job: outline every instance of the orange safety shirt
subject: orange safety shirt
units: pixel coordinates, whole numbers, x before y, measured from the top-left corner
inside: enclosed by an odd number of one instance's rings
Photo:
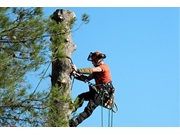
[[[100,72],[95,72],[95,79],[94,77],[96,84],[100,84],[107,83],[111,82],[111,76],[109,67],[105,64],[100,65],[97,67],[99,67],[103,70]]]

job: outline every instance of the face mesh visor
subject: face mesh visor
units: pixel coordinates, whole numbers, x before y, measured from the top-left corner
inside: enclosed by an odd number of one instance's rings
[[[88,57],[87,59],[88,61],[92,61],[94,56],[95,56],[95,54],[91,52]]]

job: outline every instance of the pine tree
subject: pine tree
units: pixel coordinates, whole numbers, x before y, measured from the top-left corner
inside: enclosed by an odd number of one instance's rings
[[[0,126],[12,126],[25,127],[29,126],[33,127],[40,126],[68,126],[69,118],[72,109],[71,100],[71,89],[72,77],[70,76],[71,72],[71,57],[72,53],[76,48],[71,38],[71,30],[75,22],[75,14],[70,11],[60,10],[56,10],[56,12],[46,20],[43,15],[42,8],[22,8],[10,7],[12,8],[1,7],[0,10],[0,78]],[[27,77],[28,72],[36,72],[45,64],[49,66],[52,65],[52,75],[50,75],[52,87],[49,89],[41,90],[37,91],[38,86],[32,90],[31,85]],[[89,22],[89,18],[85,13],[82,18],[83,23],[87,24]],[[38,84],[43,80],[46,71],[41,71],[42,76]],[[57,16],[59,11],[61,16]],[[49,53],[52,54],[49,58]],[[79,29],[78,27],[75,31]]]
[[[12,8],[1,7],[0,10],[0,72],[0,126],[43,126],[45,120],[38,115],[45,115],[47,111],[46,109],[41,109],[43,104],[46,99],[47,92],[29,92],[31,86],[27,83],[27,85],[24,85],[23,81],[27,81],[26,77],[27,72],[32,71],[37,71],[40,67],[40,66],[46,62],[46,57],[44,54],[46,50],[46,39],[42,36],[45,32],[46,25],[45,27],[46,22],[43,16],[42,8],[22,8],[10,7]]]

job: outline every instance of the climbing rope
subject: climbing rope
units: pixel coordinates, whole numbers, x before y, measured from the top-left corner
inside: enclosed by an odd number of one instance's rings
[[[109,93],[105,91],[104,91],[101,93],[99,93],[95,86],[95,84],[93,84],[89,81],[88,80],[88,84],[95,90],[100,94],[101,94],[102,98],[101,96],[102,103],[101,101],[101,125],[103,128],[103,122],[104,124],[103,120],[104,116],[103,115],[103,108],[105,108],[109,110],[108,115],[108,126],[110,127],[111,126],[112,128],[113,122],[113,113],[116,113],[118,110],[116,103],[115,103],[113,98],[113,103],[109,106],[105,106],[104,103],[105,94],[107,96],[109,96]],[[114,106],[116,109],[117,110],[114,110]],[[114,96],[113,97],[114,99]]]
[[[103,107],[104,101],[103,103],[104,97],[105,92],[103,92],[102,98],[101,111],[101,125],[103,128]]]
[[[71,89],[70,88],[71,92],[73,87],[74,81],[74,77],[72,78]],[[68,58],[70,61],[72,65],[73,63],[72,59],[68,56],[65,57]],[[71,76],[71,75],[70,74],[70,76]]]
[[[112,127],[113,125],[113,113],[117,112],[117,105],[114,103],[113,103],[111,108],[106,108],[109,109],[108,112],[108,127]],[[104,99],[105,93],[104,91],[102,95],[102,99],[101,112],[101,125],[103,128],[103,122],[104,124],[103,120],[104,116],[103,115],[104,101],[103,103]],[[116,111],[113,110],[113,106],[115,105],[116,107]]]

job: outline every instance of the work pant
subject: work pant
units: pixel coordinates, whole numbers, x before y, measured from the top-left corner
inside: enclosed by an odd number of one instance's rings
[[[78,95],[77,99],[76,97],[74,104],[75,103],[77,106],[76,110],[77,109],[82,106],[83,102],[85,101],[89,101],[83,112],[82,111],[74,121],[73,119],[74,124],[73,122],[73,126],[76,126],[83,122],[83,121],[91,115],[96,108],[98,106],[102,104],[101,97],[97,92],[90,87],[90,91],[82,93],[83,94]]]

